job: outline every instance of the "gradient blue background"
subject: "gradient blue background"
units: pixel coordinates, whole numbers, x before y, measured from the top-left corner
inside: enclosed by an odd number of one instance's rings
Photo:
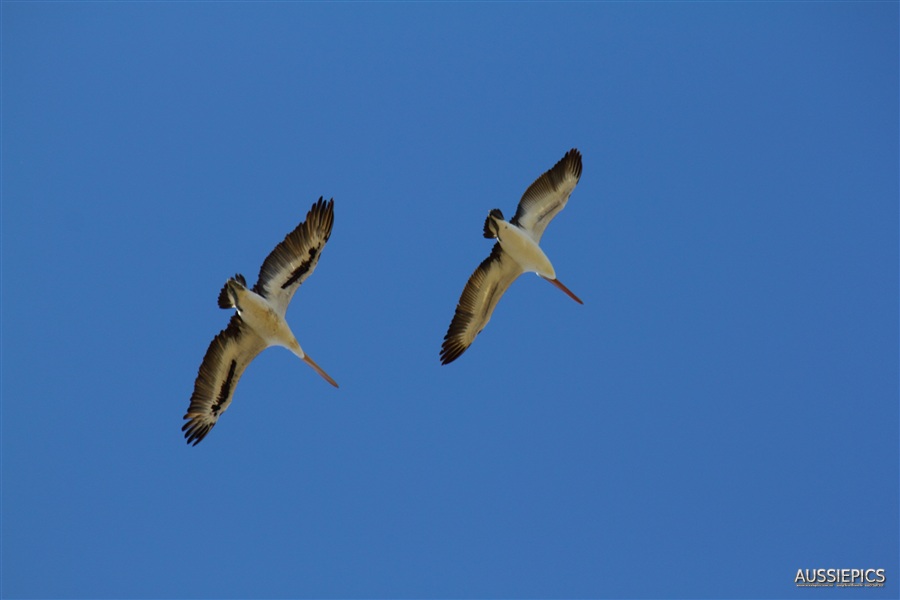
[[[898,362],[898,3],[347,3],[2,3],[2,596],[6,597],[148,598],[265,597],[652,597],[885,598],[898,596]],[[336,225],[318,268],[294,299],[287,317],[304,348],[342,385],[336,391],[287,351],[268,349],[246,370],[231,407],[204,443],[187,448],[180,429],[200,361],[211,339],[229,320],[215,301],[225,278],[242,271],[254,282],[261,262],[321,194],[335,199]],[[523,190],[573,146],[585,156],[582,180],[542,243],[562,280],[585,301],[582,307],[531,274],[517,280],[472,348],[452,366],[439,366],[439,347],[467,277],[491,249],[480,230],[490,208],[512,215]],[[885,568],[888,585],[876,590],[797,589],[793,579],[799,568]]]

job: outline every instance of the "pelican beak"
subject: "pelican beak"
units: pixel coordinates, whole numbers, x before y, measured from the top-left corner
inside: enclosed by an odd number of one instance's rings
[[[304,355],[303,360],[317,372],[321,376],[332,385],[337,388],[338,385],[322,368],[317,365],[309,355]]]
[[[583,301],[580,299],[563,284],[557,279],[551,279],[546,277],[540,276],[561,290],[578,303],[583,305]]]

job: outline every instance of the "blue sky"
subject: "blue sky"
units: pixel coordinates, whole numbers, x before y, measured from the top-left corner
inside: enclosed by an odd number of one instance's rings
[[[3,598],[504,597],[889,598],[900,594],[898,424],[898,147],[898,4],[889,2],[768,3],[2,3],[2,594]],[[254,281],[262,260],[321,195],[335,199],[335,227],[318,268],[297,294],[286,316],[302,345],[342,386],[335,390],[287,350],[267,349],[245,372],[229,410],[199,447],[186,447],[180,429],[200,360],[230,315],[215,306],[219,289],[237,271]],[[440,346],[464,283],[492,246],[480,233],[490,208],[512,215],[525,188],[574,146],[584,154],[584,174],[567,207],[547,230],[542,243],[561,280],[585,301],[582,307],[531,274],[515,282],[475,344],[453,365],[439,365]],[[884,568],[887,580],[882,589],[797,589],[798,568]]]

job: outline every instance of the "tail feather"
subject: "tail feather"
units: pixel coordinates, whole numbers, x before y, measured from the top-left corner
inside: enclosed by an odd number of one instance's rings
[[[235,277],[229,279],[225,284],[220,292],[218,299],[218,306],[223,309],[230,309],[236,307],[235,298],[236,294],[231,293],[230,290],[233,286],[238,285],[246,289],[246,280],[242,274],[236,274]]]
[[[499,227],[496,220],[503,220],[503,213],[498,209],[494,209],[490,211],[484,225],[484,237],[489,239],[498,238]]]

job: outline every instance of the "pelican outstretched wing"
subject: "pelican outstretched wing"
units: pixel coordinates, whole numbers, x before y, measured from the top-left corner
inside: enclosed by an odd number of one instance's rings
[[[248,364],[267,346],[264,340],[246,325],[238,315],[233,315],[227,327],[212,340],[201,364],[188,410],[184,417],[187,422],[182,427],[187,443],[195,445],[202,441],[216,423],[219,417],[230,405],[238,382]]]
[[[549,223],[565,206],[580,177],[582,170],[582,161],[580,152],[573,148],[552,168],[543,174],[532,183],[521,198],[517,211],[510,223],[529,231],[534,241],[539,243],[543,233]]]
[[[477,335],[488,323],[499,300],[515,279],[525,271],[503,250],[499,243],[495,243],[490,256],[483,261],[470,277],[462,293],[453,318],[443,342],[440,357],[442,364],[447,364],[458,358],[472,343]]]
[[[333,206],[333,198],[326,202],[321,196],[308,212],[306,219],[284,238],[266,258],[261,267],[258,280],[252,290],[265,298],[284,316],[288,306],[296,290],[313,272],[319,260],[322,250],[330,236],[334,221]]]

